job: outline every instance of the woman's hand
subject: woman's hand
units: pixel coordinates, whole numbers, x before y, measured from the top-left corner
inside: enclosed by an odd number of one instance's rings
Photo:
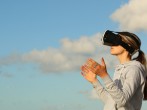
[[[93,73],[86,64],[81,67],[82,72],[81,73],[83,77],[87,80],[92,83],[96,82],[97,80],[96,74]]]
[[[90,58],[90,59],[87,60],[86,65],[88,66],[89,70],[93,72],[95,74],[96,74],[102,78],[103,78],[108,75],[105,62],[103,58],[102,57],[101,64],[97,63],[97,62]]]

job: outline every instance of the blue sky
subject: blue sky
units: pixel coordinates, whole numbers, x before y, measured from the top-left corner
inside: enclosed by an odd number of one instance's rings
[[[113,75],[113,69],[111,65],[115,65],[116,63],[115,58],[109,54],[109,48],[101,45],[100,39],[102,35],[107,29],[116,31],[127,30],[136,33],[140,38],[142,42],[142,48],[146,55],[147,51],[146,45],[147,39],[147,15],[146,13],[147,9],[145,5],[147,2],[146,0],[99,0],[37,0],[6,0],[4,1],[0,0],[0,14],[1,18],[0,23],[0,92],[0,109],[5,110],[78,110],[102,110],[103,105],[97,98],[91,86],[80,74],[80,67],[87,58],[91,57],[99,61],[100,57],[104,57],[109,70],[108,70],[111,76]],[[142,110],[146,110],[147,106],[143,102],[143,106]]]

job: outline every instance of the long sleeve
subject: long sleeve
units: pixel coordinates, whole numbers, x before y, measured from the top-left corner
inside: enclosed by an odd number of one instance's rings
[[[105,89],[98,80],[94,83],[92,83],[94,88],[95,89],[97,94],[98,94],[98,97],[105,103],[107,101],[108,97],[107,93]]]
[[[121,89],[116,85],[110,77],[111,76],[107,76],[104,78],[103,79],[105,86],[105,88],[111,96],[117,105],[117,107],[120,107],[125,106],[126,103],[131,99],[139,85],[140,85],[140,72],[139,68],[129,68],[129,70],[126,74],[126,79],[125,77],[123,85]]]

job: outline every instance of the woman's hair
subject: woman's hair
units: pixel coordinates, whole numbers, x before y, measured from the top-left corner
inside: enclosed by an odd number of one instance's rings
[[[139,52],[139,55],[134,59],[137,61],[139,61],[143,66],[144,64],[144,66],[147,71],[147,63],[145,55],[143,51],[141,50],[140,49],[141,45],[141,41],[138,36],[132,33],[126,32],[124,32],[129,34],[126,35],[129,35],[130,34],[132,37],[121,34],[119,34],[124,42],[126,43],[134,49],[134,52],[137,51]],[[147,76],[146,79],[144,90],[144,100],[147,100]],[[131,58],[133,54],[130,54],[130,56]]]

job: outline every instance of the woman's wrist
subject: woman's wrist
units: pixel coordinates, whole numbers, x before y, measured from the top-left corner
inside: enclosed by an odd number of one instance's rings
[[[106,72],[102,73],[104,74],[98,75],[102,78],[104,78],[108,76],[108,73]]]
[[[93,79],[95,80],[91,81],[92,84],[97,82],[97,79]]]

